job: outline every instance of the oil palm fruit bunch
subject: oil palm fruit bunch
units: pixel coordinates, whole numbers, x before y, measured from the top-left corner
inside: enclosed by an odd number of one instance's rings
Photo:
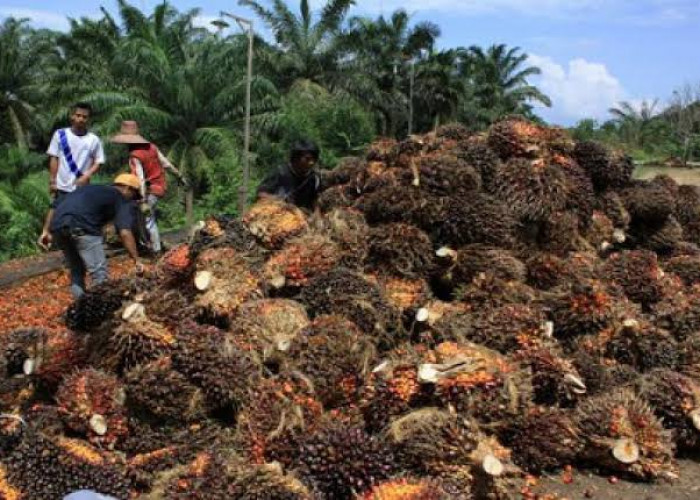
[[[459,199],[449,199],[446,204],[444,219],[438,230],[438,240],[443,244],[452,245],[457,248],[468,244],[481,243],[507,248],[513,245],[517,219],[508,206],[494,197],[480,193],[476,193],[468,204]]]
[[[476,344],[446,342],[437,346],[433,352],[433,358],[418,367],[418,380],[423,384],[428,384],[434,388],[436,400],[444,407],[452,407],[461,415],[472,418],[496,431],[503,427],[507,421],[521,412],[531,404],[532,392],[531,380],[526,370],[518,363],[508,359],[496,352]]]
[[[187,378],[191,384],[200,388],[204,394],[207,410],[215,411],[233,412],[243,406],[249,389],[260,375],[261,368],[248,353],[241,351],[224,332],[214,327],[202,326],[192,322],[183,324],[178,333],[178,343],[172,354],[173,367]]]
[[[128,372],[125,377],[127,400],[130,408],[144,411],[156,420],[166,423],[188,422],[200,420],[204,415],[204,398],[202,390],[191,384],[185,376],[175,371],[172,366],[172,360],[168,357],[163,357],[148,363],[140,365]]]
[[[649,402],[656,415],[667,429],[671,432],[677,447],[682,450],[697,450],[700,443],[700,383],[697,378],[667,369],[661,368],[649,372],[638,383],[640,396]]]
[[[493,180],[497,169],[500,163],[499,157],[493,150],[489,148],[484,139],[480,139],[478,136],[474,136],[465,142],[460,143],[458,147],[452,152],[477,170],[481,177],[483,189],[490,192],[493,187]]]
[[[533,401],[537,404],[551,407],[556,406],[566,408],[574,406],[582,399],[587,392],[587,387],[582,376],[572,361],[567,358],[557,347],[539,342],[534,342],[529,345],[525,345],[513,355],[513,359],[524,366],[530,369],[532,378],[533,396]]]
[[[621,192],[623,202],[632,219],[633,223],[655,224],[657,225],[662,223],[675,212],[675,199],[672,193],[664,186],[656,183],[644,181],[635,181],[635,183]]]
[[[313,430],[319,425],[323,412],[323,405],[315,398],[314,388],[304,376],[296,375],[291,377],[280,375],[260,380],[257,384],[251,387],[247,405],[238,414],[236,440],[245,457],[253,464],[262,464],[276,461],[281,463],[289,468],[296,453],[296,444],[299,436]]]
[[[452,413],[434,408],[425,408],[410,413],[393,421],[387,431],[387,439],[393,447],[397,460],[404,469],[421,475],[426,474],[446,479],[458,485],[460,491],[471,492],[474,498],[489,498],[493,495],[498,498],[498,490],[502,488],[507,477],[517,471],[511,462],[511,452],[496,440],[483,434],[477,426],[465,419]]]
[[[243,222],[250,232],[266,247],[271,249],[280,248],[287,239],[298,235],[307,229],[308,223],[305,215],[299,208],[275,198],[265,198],[256,202],[243,217]]]
[[[342,315],[346,317],[362,329],[365,333],[383,335],[398,324],[398,314],[390,308],[386,300],[382,295],[379,287],[361,274],[345,268],[336,268],[325,274],[316,278],[306,287],[302,289],[299,298],[301,302],[313,316],[326,315]]]
[[[527,471],[534,474],[540,474],[546,471],[553,471],[575,463],[579,454],[583,449],[583,444],[578,427],[570,411],[561,409],[536,406],[524,414],[517,417],[511,426],[504,432],[503,441],[512,451],[512,458],[515,464]]]
[[[293,475],[285,474],[279,464],[265,464],[256,466],[242,465],[234,467],[232,476],[236,498],[244,498],[254,500],[311,500],[315,497],[309,488]]]
[[[481,178],[479,173],[475,168],[459,157],[449,153],[445,154],[441,152],[426,155],[415,159],[411,167],[402,173],[399,179],[402,183],[423,189],[437,196],[455,196],[459,197],[468,196],[470,193],[481,189]]]
[[[589,174],[596,190],[602,192],[609,189],[616,189],[623,188],[629,184],[634,170],[634,165],[631,158],[621,153],[611,151],[602,144],[590,141],[584,141],[576,144],[573,155],[576,160]]]
[[[111,448],[128,433],[126,413],[126,394],[125,387],[117,377],[99,370],[88,368],[74,373],[64,379],[56,394],[56,402],[60,412],[63,416],[66,424],[70,429],[87,438],[91,443]]]
[[[192,261],[192,250],[190,244],[184,243],[175,246],[167,251],[157,262],[155,270],[157,276],[165,282],[172,283],[185,282],[193,270]]]
[[[670,333],[646,321],[640,321],[629,319],[613,330],[613,334],[605,343],[604,353],[606,357],[614,359],[619,363],[630,365],[640,372],[646,372],[656,368],[674,369],[679,365],[681,358],[680,346]]]
[[[581,403],[576,411],[576,420],[585,446],[580,457],[598,467],[622,473],[640,480],[652,480],[663,477],[672,478],[678,469],[673,458],[675,451],[671,433],[666,430],[647,402],[629,389],[618,389],[589,399]]]
[[[415,187],[408,187],[396,184],[389,186],[384,189],[364,196],[356,203],[356,207],[364,213],[368,223],[372,225],[382,223],[403,222],[412,224],[426,231],[432,231],[442,222],[445,216],[445,206],[448,199],[433,195]]]
[[[491,126],[488,135],[488,145],[503,158],[509,158],[514,156],[525,157],[536,157],[543,151],[547,137],[546,129],[523,118],[515,116],[516,117],[509,117]]]
[[[313,278],[327,272],[336,266],[341,256],[340,250],[330,238],[318,234],[308,233],[285,243],[283,248],[271,256],[266,262],[263,269],[263,276],[267,285],[275,289],[280,289],[286,287],[298,287],[307,285]]]
[[[129,370],[138,365],[171,353],[176,344],[176,338],[173,330],[165,325],[152,320],[148,317],[146,309],[142,303],[132,302],[125,306],[120,314],[121,321],[114,330],[101,333],[99,337],[95,337],[93,346],[95,351],[95,364],[120,373]]]
[[[270,363],[279,362],[279,358],[284,356],[300,333],[309,326],[310,321],[304,307],[296,301],[285,299],[259,299],[244,303],[239,310],[239,314],[231,329],[236,337],[240,338],[241,342],[248,343],[256,356],[264,363]]]
[[[342,317],[336,316],[322,316],[315,319],[311,325],[300,334],[292,344],[287,356],[284,371],[301,373],[313,387],[316,396],[326,409],[334,408],[350,404],[356,400],[366,375],[375,363],[376,357],[376,350],[371,338],[362,332],[353,323]]]
[[[304,481],[312,485],[330,499],[345,499],[370,488],[375,484],[392,476],[397,467],[390,447],[381,437],[369,435],[360,427],[345,424],[330,418],[325,424],[304,436],[299,441],[295,463],[297,472]]]
[[[427,277],[431,275],[434,264],[434,253],[431,241],[427,234],[414,226],[399,223],[376,226],[370,230],[368,239],[369,251],[367,263],[371,270],[381,270],[387,273],[408,278]]]
[[[662,299],[663,289],[662,279],[664,274],[658,263],[657,255],[651,251],[643,250],[632,250],[614,254],[606,260],[603,270],[603,275],[607,276],[614,284],[620,286],[628,298],[648,309],[653,304]]]
[[[363,214],[355,209],[335,209],[326,213],[320,222],[322,234],[328,235],[340,249],[340,258],[339,265],[356,269],[363,269],[366,258],[369,251],[369,245],[368,240],[370,229]]]
[[[459,485],[451,484],[448,480],[444,480],[436,477],[405,477],[397,479],[389,479],[378,484],[359,497],[363,500],[470,500],[474,498],[469,491],[460,489]]]
[[[683,341],[695,332],[700,329],[700,288],[693,287],[686,291],[670,294],[654,305],[653,310],[655,324],[661,328],[670,331],[679,341]]]
[[[482,244],[474,244],[459,249],[454,265],[449,269],[450,281],[454,283],[469,283],[481,273],[487,272],[495,277],[510,281],[525,281],[527,270],[525,264],[520,260],[509,250]]]
[[[496,172],[494,183],[494,194],[496,198],[507,201],[509,206],[517,217],[522,219],[539,221],[544,219],[553,213],[564,209],[569,195],[569,184],[563,171],[559,166],[542,159],[531,160],[522,158],[513,158],[502,165]]]
[[[71,304],[66,311],[65,316],[66,324],[70,329],[81,332],[91,332],[112,316],[122,305],[122,291],[117,288],[113,287],[110,282],[101,286],[95,287],[87,292]]]
[[[679,255],[671,258],[663,262],[662,266],[665,271],[672,273],[679,277],[685,285],[690,286],[700,282],[700,256],[692,255]]]
[[[10,491],[19,492],[20,496],[14,498],[62,498],[72,492],[83,489],[97,491],[120,498],[129,498],[129,486],[123,463],[115,456],[92,446],[83,441],[64,437],[48,437],[39,432],[29,432],[10,455],[3,458],[5,473],[5,492]]]

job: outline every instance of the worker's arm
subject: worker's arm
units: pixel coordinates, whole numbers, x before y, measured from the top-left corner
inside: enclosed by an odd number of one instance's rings
[[[189,186],[182,172],[179,171],[161,151],[157,148],[156,148],[158,156],[159,161],[163,168],[173,173],[185,187]]]
[[[55,208],[51,207],[46,215],[42,231],[37,243],[43,250],[48,251],[50,248],[52,242],[52,238],[51,234],[49,230],[50,226],[53,216]]]
[[[52,195],[57,191],[57,178],[59,162],[57,157],[53,156],[50,156],[49,161],[49,190]]]
[[[140,186],[139,190],[141,195],[141,198],[144,202],[147,198],[147,188],[145,176],[143,168],[141,161],[136,158],[130,158],[130,167],[133,174],[137,176],[140,182]]]
[[[136,268],[139,273],[143,272],[143,265],[140,260],[135,239],[132,231],[128,229],[121,229],[119,232],[120,238],[123,244],[133,261]]]

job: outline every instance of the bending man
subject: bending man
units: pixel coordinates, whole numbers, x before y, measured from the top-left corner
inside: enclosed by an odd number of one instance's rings
[[[86,289],[85,278],[87,272],[90,276],[93,284],[100,284],[108,279],[107,263],[103,244],[102,227],[112,220],[126,249],[131,257],[138,273],[143,272],[132,230],[134,224],[136,207],[132,200],[140,197],[140,183],[137,177],[131,174],[120,174],[115,180],[113,186],[99,185],[85,186],[53,207],[49,212],[38,244],[47,251],[53,241],[63,252],[71,277],[71,291],[75,299],[84,294]]]

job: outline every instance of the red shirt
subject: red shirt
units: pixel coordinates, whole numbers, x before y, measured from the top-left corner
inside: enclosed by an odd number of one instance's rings
[[[167,184],[165,171],[159,159],[158,150],[154,144],[148,144],[147,147],[132,150],[130,153],[130,166],[133,174],[138,176],[137,168],[133,159],[139,160],[143,169],[144,178],[148,185],[148,193],[160,197],[164,196],[167,188]]]

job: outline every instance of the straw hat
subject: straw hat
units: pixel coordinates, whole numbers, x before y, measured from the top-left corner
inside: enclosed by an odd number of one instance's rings
[[[149,144],[149,141],[147,140],[139,134],[139,128],[136,121],[122,121],[120,133],[111,138],[111,142],[121,144]]]

